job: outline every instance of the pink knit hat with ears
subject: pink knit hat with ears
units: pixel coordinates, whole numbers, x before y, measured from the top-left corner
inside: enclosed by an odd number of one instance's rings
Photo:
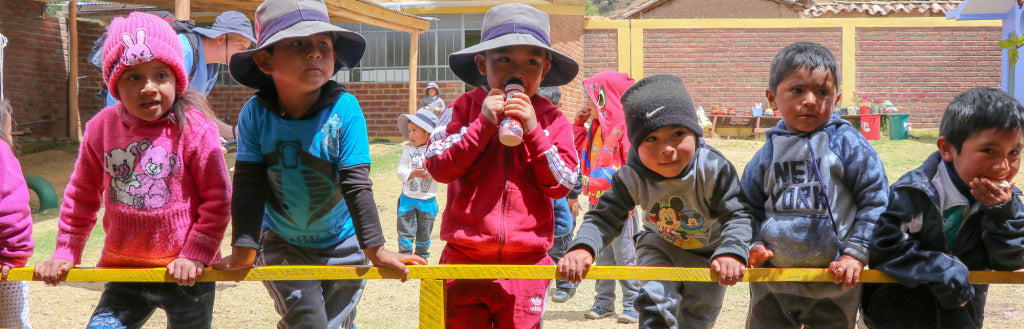
[[[188,85],[188,78],[183,61],[183,53],[180,42],[176,34],[167,22],[158,16],[139,12],[132,12],[127,18],[117,17],[112,20],[104,45],[103,66],[103,77],[110,93],[115,99],[120,100],[117,87],[117,83],[120,77],[128,67],[154,60],[160,60],[169,66],[177,78],[176,96],[182,96]]]

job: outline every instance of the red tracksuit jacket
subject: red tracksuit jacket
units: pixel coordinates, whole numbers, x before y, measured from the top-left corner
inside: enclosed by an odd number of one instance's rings
[[[481,104],[488,92],[479,87],[464,94],[454,101],[451,122],[447,125],[445,138],[432,143],[428,148],[425,166],[435,180],[447,184],[447,203],[443,213],[440,236],[451,247],[466,255],[475,262],[485,264],[517,264],[533,262],[543,257],[552,244],[554,224],[552,199],[565,197],[575,183],[578,162],[569,121],[548,99],[538,95],[532,97],[531,102],[536,111],[538,126],[523,135],[523,143],[515,147],[508,147],[500,143],[497,137],[498,127],[487,120],[481,113]]]

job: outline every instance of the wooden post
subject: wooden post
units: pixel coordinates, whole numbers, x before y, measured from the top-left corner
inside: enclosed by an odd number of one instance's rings
[[[190,0],[174,0],[174,5],[175,15],[177,19],[182,20],[186,20],[190,19]]]
[[[440,329],[445,328],[445,280],[426,280],[421,280],[419,312],[420,316],[419,329]]]
[[[418,104],[417,99],[418,56],[419,50],[419,42],[418,38],[421,33],[410,33],[411,41],[410,46],[409,71],[409,113],[412,114],[416,113]]]
[[[69,28],[69,41],[68,45],[69,49],[68,96],[68,137],[72,140],[76,142],[81,140],[82,133],[80,125],[80,117],[78,97],[79,92],[78,71],[78,45],[77,22],[77,0],[70,0],[67,5],[68,12],[67,19],[67,24]]]

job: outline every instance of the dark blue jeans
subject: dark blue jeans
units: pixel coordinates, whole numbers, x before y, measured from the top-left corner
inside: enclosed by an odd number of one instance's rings
[[[111,282],[106,285],[87,327],[99,329],[141,328],[157,308],[164,309],[167,317],[167,328],[210,328],[212,324],[213,308],[215,297],[215,282],[196,282],[194,286],[181,286],[175,283],[153,283]]]

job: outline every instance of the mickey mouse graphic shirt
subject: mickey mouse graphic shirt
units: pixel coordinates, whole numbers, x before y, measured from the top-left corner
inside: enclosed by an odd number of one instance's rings
[[[616,236],[626,222],[628,212],[637,205],[644,209],[643,225],[646,231],[653,232],[676,247],[712,258],[726,254],[733,255],[743,260],[747,259],[751,236],[750,217],[735,168],[724,156],[701,139],[690,162],[677,177],[664,177],[649,170],[641,162],[635,151],[630,151],[627,163],[612,176],[611,188],[601,196],[597,204],[587,213],[569,250],[582,246],[589,248],[592,252],[599,251]]]

